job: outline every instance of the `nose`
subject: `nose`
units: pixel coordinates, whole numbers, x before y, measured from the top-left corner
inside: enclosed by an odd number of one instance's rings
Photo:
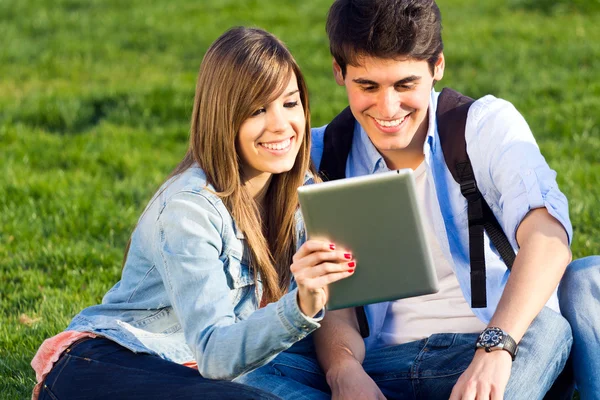
[[[399,93],[393,88],[389,88],[381,92],[379,100],[379,109],[380,117],[385,118],[393,118],[397,114],[401,104],[400,97]]]
[[[269,131],[277,133],[285,131],[288,127],[289,123],[286,117],[284,109],[277,107],[273,107],[267,111],[267,128]]]

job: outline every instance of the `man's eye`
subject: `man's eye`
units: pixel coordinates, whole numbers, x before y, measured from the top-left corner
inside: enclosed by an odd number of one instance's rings
[[[398,85],[396,86],[396,90],[411,90],[415,88],[415,85],[411,84],[407,84],[403,85]]]
[[[369,92],[373,92],[373,91],[377,90],[377,86],[363,86],[361,87],[363,91]]]
[[[261,108],[257,110],[250,115],[253,116],[257,116],[267,111],[266,110],[265,108]]]

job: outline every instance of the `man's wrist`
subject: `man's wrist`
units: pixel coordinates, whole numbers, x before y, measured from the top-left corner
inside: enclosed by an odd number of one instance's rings
[[[355,358],[349,354],[338,360],[325,371],[326,378],[327,384],[331,387],[335,386],[341,379],[348,376],[350,371],[359,369],[363,370],[362,364]]]
[[[498,327],[488,327],[478,336],[476,343],[476,349],[481,349],[488,353],[501,350],[509,353],[514,362],[518,352],[518,346],[516,342],[509,334]]]
[[[512,355],[507,351],[493,351],[489,352],[484,349],[485,348],[476,348],[476,353],[475,351],[476,356],[487,357],[498,357],[502,358],[506,357],[508,359],[512,362]]]

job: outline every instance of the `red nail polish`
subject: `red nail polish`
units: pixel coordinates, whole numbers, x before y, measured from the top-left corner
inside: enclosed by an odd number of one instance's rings
[[[349,269],[348,271],[349,273],[353,273],[354,271],[354,269]]]
[[[330,244],[329,247],[331,250],[335,250],[335,244]]]
[[[344,256],[346,259],[351,259],[352,257],[351,253],[345,253]]]
[[[350,261],[347,265],[349,266],[347,267],[354,268],[356,264],[353,260],[351,263]]]

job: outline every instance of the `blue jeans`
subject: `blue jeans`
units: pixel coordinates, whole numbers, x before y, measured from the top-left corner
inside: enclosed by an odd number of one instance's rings
[[[559,287],[559,297],[561,312],[570,323],[573,331],[573,345],[571,358],[576,384],[582,399],[600,399],[600,255],[576,260],[569,265]]]
[[[474,355],[477,334],[434,334],[427,339],[368,351],[363,364],[364,369],[379,387],[385,396],[390,399],[448,399],[457,380],[470,364]],[[562,370],[568,358],[572,343],[571,327],[562,316],[545,307],[533,322],[521,341],[518,355],[512,366],[511,376],[504,395],[505,399],[531,400],[542,399]],[[311,352],[296,352],[292,349],[281,354],[268,364],[237,379],[237,381],[271,392],[285,399],[329,399],[331,394],[322,371]]]
[[[210,380],[200,376],[198,371],[163,359],[153,355],[133,352],[109,340],[102,338],[81,340],[64,353],[46,378],[40,395],[39,400],[88,399],[204,399],[260,399],[271,400],[277,397],[254,388],[231,382]]]

